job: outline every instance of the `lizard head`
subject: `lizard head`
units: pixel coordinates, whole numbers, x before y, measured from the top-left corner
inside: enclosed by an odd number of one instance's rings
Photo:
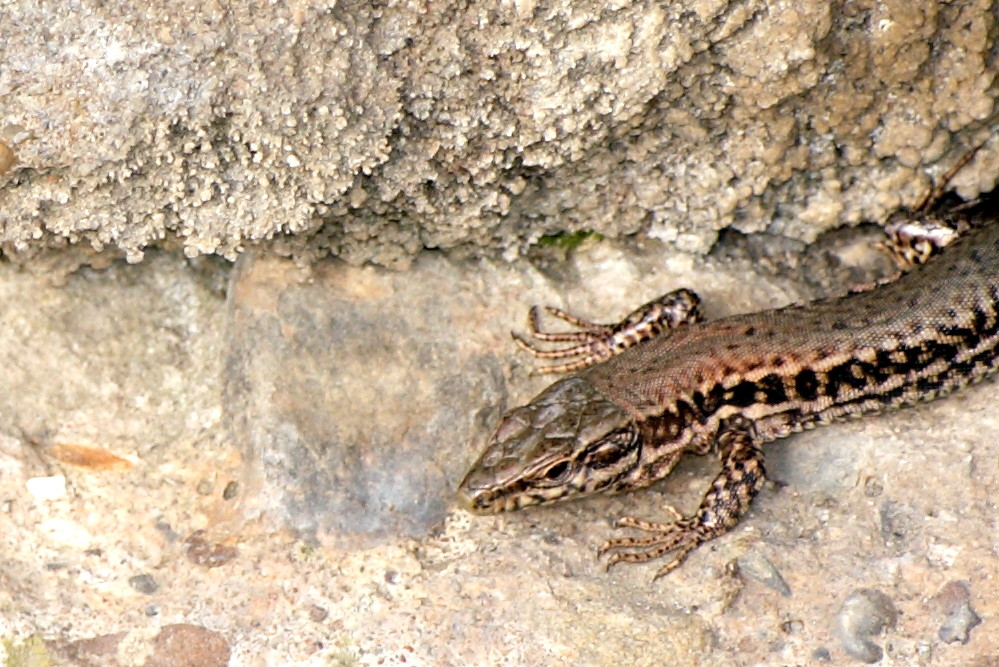
[[[459,485],[458,500],[465,508],[475,513],[495,513],[602,492],[612,492],[621,486],[639,466],[641,447],[638,427],[630,415],[600,394],[586,381],[576,376],[554,383],[527,405],[511,410],[505,414],[483,453]]]

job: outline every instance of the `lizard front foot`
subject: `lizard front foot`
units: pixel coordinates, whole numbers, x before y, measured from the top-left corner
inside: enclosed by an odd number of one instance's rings
[[[667,574],[679,566],[690,552],[700,544],[715,537],[697,518],[686,519],[672,506],[666,505],[667,511],[674,515],[674,521],[665,523],[649,522],[632,517],[621,517],[617,522],[617,527],[629,527],[652,533],[646,537],[636,538],[617,538],[606,541],[598,550],[598,557],[610,551],[615,551],[607,561],[606,570],[619,562],[640,563],[662,557],[671,551],[675,552],[673,558],[655,574],[653,581]],[[634,551],[617,551],[630,549]]]
[[[576,327],[580,331],[564,332],[545,332],[540,329],[540,309],[536,306],[531,309],[529,315],[530,335],[539,342],[576,343],[563,349],[544,350],[537,347],[520,334],[512,333],[513,340],[521,347],[539,359],[577,359],[565,363],[539,367],[536,372],[543,374],[570,372],[607,360],[639,342],[658,336],[665,331],[682,325],[701,321],[702,316],[699,310],[700,297],[690,289],[677,289],[636,309],[617,324],[599,324],[580,318],[554,307],[544,308],[548,313]]]
[[[666,575],[680,565],[689,553],[701,544],[722,535],[736,525],[765,481],[762,451],[757,441],[755,429],[751,421],[743,417],[733,416],[720,427],[716,440],[723,466],[693,517],[685,518],[673,507],[667,506],[667,511],[673,515],[673,521],[664,523],[649,522],[630,517],[620,518],[616,525],[653,533],[645,537],[612,539],[604,543],[598,551],[598,556],[615,550],[608,560],[608,568],[619,562],[639,563],[658,558],[673,551],[674,557],[656,573],[654,580]]]

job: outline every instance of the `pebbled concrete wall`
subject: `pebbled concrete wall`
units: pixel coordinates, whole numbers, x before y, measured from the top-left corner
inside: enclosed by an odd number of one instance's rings
[[[826,228],[884,216],[900,204],[912,204],[965,148],[986,138],[996,115],[997,9],[990,0],[774,3],[763,0],[671,2],[493,0],[484,2],[151,3],[79,3],[68,13],[30,3],[0,5],[0,42],[5,45],[0,77],[0,246],[8,256],[31,257],[41,249],[76,244],[85,249],[120,251],[136,262],[150,245],[180,245],[189,256],[213,252],[232,258],[249,243],[270,239],[277,249],[305,261],[331,253],[350,261],[405,267],[421,248],[459,248],[514,256],[545,233],[586,229],[615,237],[643,232],[697,253],[709,247],[718,229],[765,230],[809,241]],[[953,183],[967,197],[994,186],[999,163],[998,147],[984,151]]]

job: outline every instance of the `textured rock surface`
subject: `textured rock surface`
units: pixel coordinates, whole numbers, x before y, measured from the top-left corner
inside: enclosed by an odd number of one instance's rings
[[[316,664],[551,664],[638,665],[846,663],[861,645],[864,657],[884,654],[900,664],[988,664],[999,657],[999,592],[994,540],[999,472],[995,464],[995,381],[921,408],[801,434],[768,449],[769,484],[737,530],[698,551],[666,580],[649,584],[656,565],[605,570],[593,555],[618,515],[663,518],[662,503],[693,509],[718,465],[710,459],[688,459],[667,482],[644,492],[495,517],[471,517],[451,505],[452,489],[481,445],[496,409],[531,397],[544,383],[506,337],[532,302],[555,303],[585,315],[620,316],[630,306],[681,284],[699,288],[709,318],[813,296],[802,284],[754,273],[747,261],[693,259],[653,244],[626,248],[604,241],[587,243],[563,260],[555,253],[503,266],[428,254],[403,274],[330,262],[300,270],[287,260],[257,256],[236,268],[154,252],[141,264],[75,272],[59,287],[42,275],[0,263],[3,352],[0,387],[0,661],[16,667],[51,658],[75,664],[155,664],[230,665]],[[845,600],[863,590],[877,591],[899,615],[893,628],[862,607],[850,610],[849,635],[840,631]],[[867,246],[829,244],[821,255],[853,260],[878,258]],[[179,646],[195,635],[204,640],[201,654]]]
[[[546,232],[586,229],[614,236],[644,231],[687,250],[704,251],[721,227],[775,232],[809,240],[828,227],[883,217],[901,203],[915,202],[928,186],[927,168],[946,165],[983,135],[977,130],[995,114],[997,17],[991,1],[843,3],[704,0],[692,3],[491,0],[477,3],[345,2],[288,6],[263,3],[138,5],[114,2],[85,5],[61,18],[30,2],[1,6],[0,131],[0,241],[8,253],[78,242],[92,248],[118,248],[135,261],[149,244],[178,240],[189,255],[216,252],[231,258],[247,242],[278,237],[284,250],[308,258],[330,251],[354,263],[407,264],[420,249],[458,246],[515,252]],[[974,164],[954,183],[966,197],[993,187],[996,173],[994,148],[990,166]]]
[[[451,499],[456,462],[464,457],[471,437],[496,420],[505,398],[503,366],[494,351],[506,312],[494,285],[522,283],[514,272],[485,265],[457,266],[440,255],[426,255],[407,272],[395,273],[328,262],[307,273],[299,270],[289,261],[245,255],[237,265],[229,301],[232,310],[224,408],[232,441],[242,446],[256,484],[249,490],[299,534],[307,538],[317,533],[332,534],[345,545],[423,534],[443,520]],[[484,331],[492,325],[493,332],[479,341],[467,336],[469,329]]]
[[[547,383],[508,340],[532,303],[548,303],[608,321],[670,288],[695,287],[710,317],[773,306],[869,279],[885,261],[850,230],[815,238],[825,228],[881,216],[917,198],[965,149],[988,136],[996,93],[996,8],[992,2],[763,2],[616,3],[524,1],[471,3],[190,4],[83,4],[65,19],[30,3],[0,4],[0,244],[8,261],[0,269],[0,663],[263,665],[811,664],[883,656],[899,664],[992,664],[999,660],[999,568],[996,564],[996,381],[917,409],[802,434],[768,448],[769,484],[737,530],[698,551],[666,580],[649,584],[655,565],[605,571],[593,554],[621,514],[662,519],[664,502],[691,511],[717,468],[711,459],[686,460],[669,480],[645,492],[496,517],[471,517],[453,508],[452,492],[501,409],[529,398]],[[999,172],[999,148],[993,139],[951,184],[967,197],[992,187]],[[592,237],[575,251],[529,245],[545,233],[581,229],[636,237],[627,245]],[[231,265],[204,252],[228,256],[261,239],[275,239]],[[721,228],[732,228],[725,251],[699,258]],[[874,591],[878,605],[844,604]],[[356,266],[368,260],[408,271]]]

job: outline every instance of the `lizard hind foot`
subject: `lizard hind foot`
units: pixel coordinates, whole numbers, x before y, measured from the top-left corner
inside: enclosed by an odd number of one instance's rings
[[[954,215],[974,204],[969,201],[942,214],[933,214],[932,210],[941,200],[947,186],[955,175],[970,162],[987,141],[983,141],[963,155],[953,167],[943,176],[938,184],[929,190],[915,207],[909,210],[897,212],[888,218],[884,226],[885,239],[875,244],[876,248],[888,253],[900,271],[925,263],[956,239],[970,231],[971,225],[964,219]]]

